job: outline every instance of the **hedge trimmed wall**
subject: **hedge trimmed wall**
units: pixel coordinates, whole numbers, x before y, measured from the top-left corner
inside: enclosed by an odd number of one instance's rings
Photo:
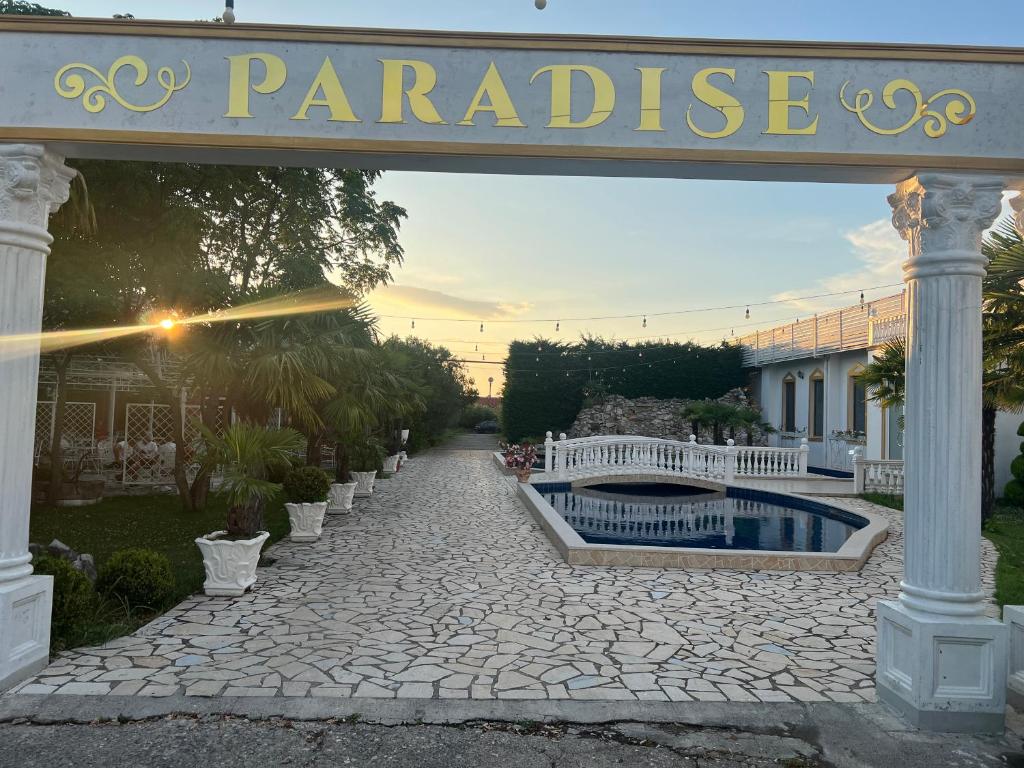
[[[540,339],[511,343],[505,365],[505,384],[502,416],[505,434],[512,441],[542,437],[548,429],[556,433],[569,430],[586,400],[604,394],[622,395],[627,398],[652,397],[662,399],[714,399],[747,382],[739,347],[726,345],[706,347],[695,344],[654,342],[636,345],[588,339],[572,344]]]

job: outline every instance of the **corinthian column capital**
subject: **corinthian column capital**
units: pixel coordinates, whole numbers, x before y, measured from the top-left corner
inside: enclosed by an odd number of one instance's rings
[[[896,192],[888,197],[893,213],[892,224],[909,246],[909,260],[905,268],[907,279],[928,274],[969,274],[984,276],[985,260],[980,251],[982,233],[1000,213],[1003,185],[1001,177],[936,173],[923,173],[898,184]]]
[[[76,172],[64,165],[63,158],[39,145],[13,144],[0,144],[0,243],[46,252],[52,239],[47,232],[47,219],[69,198],[70,184]]]

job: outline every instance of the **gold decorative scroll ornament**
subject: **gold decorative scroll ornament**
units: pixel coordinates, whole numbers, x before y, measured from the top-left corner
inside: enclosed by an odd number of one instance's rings
[[[915,102],[913,114],[903,124],[893,128],[884,128],[874,124],[868,118],[866,113],[874,103],[874,94],[868,87],[857,91],[853,105],[847,102],[845,92],[851,81],[844,82],[839,95],[843,107],[856,115],[861,123],[872,132],[882,135],[898,135],[908,130],[922,120],[924,133],[931,138],[941,137],[947,132],[949,123],[960,126],[965,125],[973,119],[976,113],[976,104],[972,96],[964,90],[952,88],[938,91],[925,101],[919,87],[908,79],[894,79],[885,85],[882,91],[882,101],[890,110],[896,109],[895,94],[902,91],[909,93]],[[932,104],[947,97],[950,99],[942,112],[931,108]]]
[[[90,113],[99,113],[106,107],[107,95],[127,110],[142,113],[152,112],[164,106],[176,92],[185,88],[191,80],[191,72],[188,63],[182,60],[185,70],[184,77],[179,84],[177,75],[171,67],[162,67],[157,70],[156,80],[164,90],[163,96],[153,103],[140,105],[129,102],[117,89],[116,78],[120,70],[127,67],[135,71],[134,85],[142,87],[149,79],[149,67],[139,56],[125,55],[114,61],[105,75],[92,66],[82,63],[72,63],[61,68],[55,75],[54,86],[59,95],[68,99],[82,99],[83,108]],[[91,75],[100,82],[87,88],[85,74]]]

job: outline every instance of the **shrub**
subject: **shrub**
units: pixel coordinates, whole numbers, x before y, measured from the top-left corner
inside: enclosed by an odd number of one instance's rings
[[[385,453],[383,446],[376,440],[372,438],[364,442],[353,445],[350,450],[351,460],[351,467],[353,471],[373,471],[382,472]]]
[[[168,558],[160,553],[144,549],[126,549],[114,553],[112,557],[100,567],[96,586],[99,593],[105,597],[117,600],[125,604],[129,610],[138,609],[160,610],[174,597],[176,586],[175,578]]]
[[[461,427],[471,429],[481,422],[492,420],[497,421],[499,417],[496,411],[487,406],[473,404],[466,407],[462,412],[459,423]]]
[[[294,469],[288,473],[283,483],[287,501],[293,503],[313,503],[326,501],[330,485],[330,480],[327,474],[318,468],[310,465]]]
[[[67,560],[44,555],[33,559],[33,567],[35,575],[51,575],[54,580],[51,632],[55,638],[62,637],[91,617],[95,611],[97,603],[96,594],[90,581],[84,574],[73,567]]]
[[[1010,470],[1013,477],[1005,486],[1003,496],[1004,500],[1013,505],[1019,508],[1024,507],[1024,441],[1020,446],[1021,454],[1013,459],[1010,466]],[[1024,436],[1024,422],[1022,422],[1017,431],[1017,435]]]

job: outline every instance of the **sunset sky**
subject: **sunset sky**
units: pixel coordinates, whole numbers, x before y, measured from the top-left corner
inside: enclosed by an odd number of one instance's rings
[[[400,238],[408,256],[394,283],[370,296],[383,330],[442,342],[465,359],[498,361],[511,338],[556,337],[553,319],[561,320],[558,338],[570,341],[585,332],[623,339],[667,337],[712,342],[858,300],[857,295],[754,307],[747,322],[743,309],[696,311],[708,307],[749,304],[831,292],[865,290],[868,298],[897,292],[899,288],[869,289],[900,282],[904,246],[889,224],[888,187],[662,180],[451,175],[388,172],[379,185],[379,194],[406,207],[410,215]],[[239,21],[319,25],[698,37],[1019,45],[1024,16],[1019,0],[909,2],[792,0],[785,2],[696,3],[685,0],[552,0],[542,13],[525,0],[236,0]],[[209,19],[222,11],[221,1],[51,0],[80,17],[130,12],[139,18]],[[468,367],[483,395],[490,375],[500,390],[501,368],[476,362]],[[684,311],[689,313],[641,320],[575,321],[566,318]]]

